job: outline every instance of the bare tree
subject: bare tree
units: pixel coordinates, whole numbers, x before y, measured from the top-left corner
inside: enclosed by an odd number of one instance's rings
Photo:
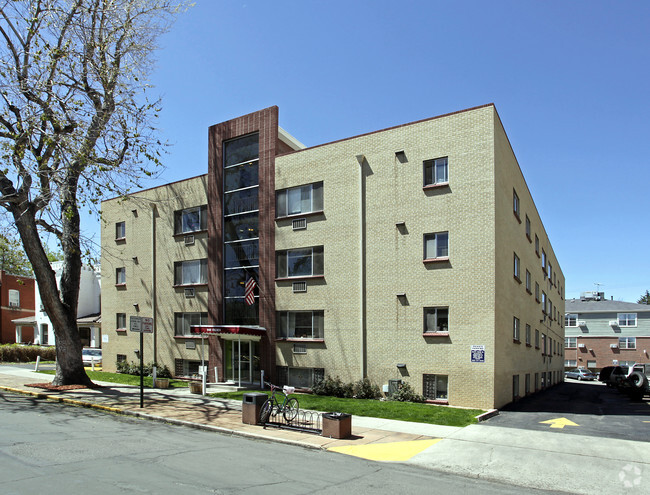
[[[153,174],[158,167],[162,144],[157,141],[152,122],[156,116],[158,101],[150,102],[146,99],[147,82],[157,38],[168,29],[183,5],[165,0],[0,0],[0,203],[13,219],[24,248],[33,268],[45,309],[52,323],[57,345],[57,367],[54,385],[91,384],[81,361],[81,346],[76,323],[82,255],[80,207],[95,209],[105,194],[120,194],[142,177]],[[43,234],[56,236],[63,256],[63,269],[58,287],[41,238]]]

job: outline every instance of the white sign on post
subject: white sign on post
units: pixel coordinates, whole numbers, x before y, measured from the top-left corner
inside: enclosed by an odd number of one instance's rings
[[[132,332],[136,332],[141,333],[142,331],[142,318],[137,316],[130,316],[130,331]]]
[[[142,333],[153,333],[153,318],[147,317],[143,317],[142,320]]]

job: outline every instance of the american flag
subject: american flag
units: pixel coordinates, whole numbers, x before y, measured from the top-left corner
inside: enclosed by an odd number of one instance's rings
[[[246,282],[245,287],[245,303],[250,306],[254,304],[255,300],[254,295],[254,290],[256,286],[256,283],[253,277],[249,277]]]

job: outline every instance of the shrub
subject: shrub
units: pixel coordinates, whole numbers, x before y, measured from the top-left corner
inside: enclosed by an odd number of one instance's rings
[[[312,392],[315,394],[336,397],[353,397],[352,384],[344,384],[338,376],[334,378],[330,376],[326,376],[322,381],[312,387]]]
[[[140,375],[140,366],[139,362],[116,361],[116,371],[120,373],[138,376]],[[150,363],[143,365],[143,376],[153,376],[153,367],[157,365],[157,378],[171,378],[171,373],[168,367],[165,365],[161,367],[151,361]]]
[[[400,386],[395,394],[394,393],[390,399],[392,400],[404,402],[425,402],[424,397],[416,393],[411,385],[405,382],[400,385]]]
[[[353,393],[353,397],[360,399],[378,399],[381,395],[380,389],[378,385],[372,384],[367,377],[361,380],[360,380],[354,384]]]
[[[54,361],[56,358],[56,351],[55,347],[45,347],[30,345],[7,344],[5,345],[0,345],[0,362],[31,362],[36,361],[37,357],[40,356],[41,360],[50,361]]]

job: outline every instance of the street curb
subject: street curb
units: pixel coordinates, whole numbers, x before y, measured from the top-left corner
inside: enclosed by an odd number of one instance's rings
[[[190,427],[196,429],[252,439],[269,441],[316,450],[326,450],[326,447],[297,441],[268,436],[221,427],[153,415],[128,409],[123,409],[62,397],[51,396],[45,393],[31,391],[4,386],[0,386],[0,390],[32,396],[36,398],[87,408],[100,410],[122,415],[133,417],[180,426]]]
[[[478,416],[476,416],[476,418],[479,423],[487,420],[495,416],[499,415],[499,410],[497,409],[491,409],[484,413]]]

